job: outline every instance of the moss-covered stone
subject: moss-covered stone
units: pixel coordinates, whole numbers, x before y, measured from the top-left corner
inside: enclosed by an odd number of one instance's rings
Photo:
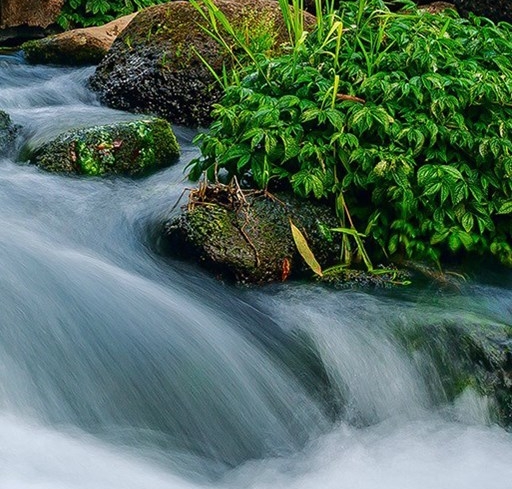
[[[60,135],[55,139],[34,150],[29,157],[29,161],[48,171],[76,174],[99,175],[118,174],[135,176],[145,174],[155,169],[167,166],[176,160],[179,155],[179,147],[173,132],[168,122],[163,119],[151,119],[120,123],[103,126],[71,130]]]
[[[77,29],[54,35],[45,38],[28,41],[22,45],[22,49],[28,62],[35,64],[52,64],[76,66],[98,64],[103,58],[117,36],[130,22],[136,14],[132,14],[115,20],[103,26]]]
[[[19,127],[13,124],[9,115],[0,109],[0,156],[4,156],[8,154],[14,147],[14,143]]]
[[[342,267],[338,266],[333,267],[329,270],[324,270],[323,276],[317,278],[318,281],[336,289],[353,289],[359,287],[364,289],[373,288],[388,288],[397,285],[401,286],[410,284],[411,280],[411,274],[408,270],[396,268],[392,265],[385,266],[380,266],[371,272],[366,270]]]
[[[74,49],[71,53],[69,49],[64,49],[55,43],[52,36],[46,38],[33,40],[25,42],[22,47],[26,60],[30,63],[35,64],[50,64],[74,66],[98,64],[106,53],[106,50],[99,46],[95,45],[84,45],[79,49]]]
[[[176,1],[143,9],[116,40],[91,79],[91,87],[99,93],[102,101],[112,107],[130,111],[157,114],[175,123],[190,126],[205,126],[209,124],[212,105],[220,99],[222,92],[214,77],[201,59],[205,60],[214,71],[221,74],[224,64],[229,66],[232,61],[227,52],[203,30],[207,25],[200,13],[188,2]],[[236,30],[250,42],[257,44],[270,41],[269,46],[274,49],[289,39],[278,3],[272,0],[216,0],[216,4]],[[306,15],[306,24],[314,22],[314,16]]]
[[[414,321],[399,325],[396,330],[397,338],[412,356],[418,358],[431,358],[433,362],[429,365],[421,364],[420,369],[433,394],[443,392],[445,398],[438,401],[452,401],[466,389],[471,388],[493,400],[495,411],[495,420],[505,425],[512,425],[512,326],[495,322],[483,321],[469,314],[465,317],[461,317],[456,320],[449,318],[441,322],[431,324]],[[422,353],[417,357],[416,353]]]
[[[327,242],[321,228],[336,226],[336,218],[327,207],[281,195],[277,198],[272,198],[261,193],[256,193],[247,196],[245,201],[239,205],[226,204],[230,199],[223,200],[219,195],[215,201],[197,203],[186,210],[177,218],[173,219],[165,224],[163,233],[167,251],[173,255],[197,260],[204,266],[222,277],[244,283],[261,283],[282,280],[305,273],[312,274],[298,252],[291,233],[290,220],[301,229],[318,261],[324,264],[333,263],[339,255],[339,246],[334,242]]]

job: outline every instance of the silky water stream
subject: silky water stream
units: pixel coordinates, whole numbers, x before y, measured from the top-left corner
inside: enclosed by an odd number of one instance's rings
[[[453,400],[444,395],[439,364],[427,354],[412,354],[396,339],[395,327],[421,328],[425,322],[460,321],[512,324],[512,274],[504,272],[492,280],[470,279],[457,293],[440,291],[431,285],[410,287],[400,291],[336,291],[308,284],[286,284],[253,289],[224,285],[193,265],[168,259],[158,253],[157,226],[186,186],[182,168],[198,151],[191,145],[192,131],[175,128],[184,151],[178,165],[139,180],[79,178],[48,174],[22,162],[23,146],[43,141],[68,128],[129,119],[135,116],[101,107],[85,85],[94,68],[70,69],[26,65],[20,56],[0,56],[0,105],[21,128],[18,153],[0,163],[0,489],[161,489],[165,488],[380,489],[512,489],[512,434],[493,423],[488,400],[468,388]]]

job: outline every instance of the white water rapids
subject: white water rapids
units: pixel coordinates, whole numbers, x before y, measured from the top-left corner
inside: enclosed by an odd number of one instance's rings
[[[23,145],[40,143],[67,128],[130,119],[132,115],[101,107],[85,85],[94,68],[72,69],[27,66],[19,56],[0,56],[0,107],[22,126],[17,153],[0,161],[0,489],[199,489],[512,489],[512,434],[492,422],[489,400],[468,388],[452,402],[445,399],[439,367],[427,354],[410,355],[391,332],[395,324],[419,326],[425,322],[449,320],[512,324],[512,274],[504,272],[489,282],[470,280],[459,293],[443,293],[430,286],[416,286],[404,291],[338,291],[305,284],[278,285],[257,289],[229,287],[196,267],[158,254],[158,225],[186,187],[182,168],[197,152],[190,143],[194,132],[176,128],[184,152],[178,165],[141,180],[81,178],[47,174],[23,162]]]

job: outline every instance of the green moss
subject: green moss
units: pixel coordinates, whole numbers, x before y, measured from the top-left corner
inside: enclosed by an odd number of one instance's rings
[[[163,69],[185,69],[194,63],[202,64],[196,54],[196,50],[204,57],[213,68],[220,70],[227,59],[227,53],[204,31],[209,27],[192,5],[176,4],[171,3],[153,7],[137,17],[131,22],[130,27],[120,34],[119,39],[129,51],[138,47],[157,47],[162,54],[160,64]],[[281,49],[283,44],[289,40],[278,5],[273,6],[266,3],[255,2],[249,5],[243,5],[220,1],[219,6],[232,26],[237,35],[245,39],[254,52],[267,53]],[[222,34],[229,40],[227,33]]]
[[[47,38],[28,41],[21,46],[26,59],[29,63],[36,64],[51,64],[73,66],[78,66],[98,64],[106,54],[106,50],[101,46],[88,43],[81,45],[75,45],[68,40],[66,44],[62,44],[56,40],[55,36],[51,36]]]
[[[65,133],[35,151],[30,157],[30,161],[49,171],[84,174],[97,176],[111,174],[142,175],[154,169],[170,165],[179,156],[179,146],[169,123],[160,119],[150,119],[146,120],[135,121],[75,130]]]
[[[318,205],[316,210],[310,209],[311,204],[292,199],[287,199],[283,196],[273,199],[263,195],[250,195],[237,203],[233,203],[233,194],[214,187],[211,189],[214,199],[207,195],[179,218],[168,225],[167,232],[170,248],[175,254],[196,259],[213,271],[224,277],[243,283],[250,282],[260,283],[286,279],[290,271],[295,274],[310,273],[309,269],[303,264],[295,246],[291,233],[289,218],[293,219],[295,224],[300,227],[308,238],[311,248],[330,263],[337,257],[338,247],[315,238],[318,217],[329,220],[324,208]],[[335,216],[330,216],[331,222],[335,221]],[[300,208],[303,215],[299,216]]]
[[[496,323],[486,323],[469,316],[458,321],[449,320],[436,324],[415,324],[413,320],[396,327],[396,337],[410,355],[414,358],[422,357],[431,359],[429,364],[423,364],[422,371],[426,385],[431,388],[433,398],[437,397],[441,386],[444,396],[438,402],[451,402],[469,388],[495,401],[496,408],[495,417],[498,422],[509,425],[512,421],[511,409],[512,403],[512,391],[509,376],[510,367],[508,363],[509,345],[512,338],[512,328],[507,325]]]

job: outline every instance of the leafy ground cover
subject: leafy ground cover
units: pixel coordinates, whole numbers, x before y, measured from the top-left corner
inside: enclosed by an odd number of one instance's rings
[[[503,264],[512,266],[512,25],[474,16],[464,19],[452,10],[437,16],[419,11],[413,3],[405,3],[401,10],[391,12],[381,0],[344,1],[341,11],[325,5],[315,30],[304,33],[296,8],[281,3],[290,31],[290,48],[275,58],[251,51],[249,66],[225,83],[225,95],[214,111],[215,120],[209,131],[197,137],[203,155],[190,165],[190,177],[197,180],[204,172],[212,182],[219,174],[249,181],[259,189],[288,188],[301,197],[324,200],[335,207],[341,226],[327,231],[340,234],[343,244],[342,262],[347,265],[355,259],[363,260],[370,269],[372,262],[400,258],[431,261],[437,264],[461,255],[493,253]],[[239,38],[238,49],[247,58],[247,45]],[[222,25],[222,18],[215,13],[213,18]]]
[[[117,18],[156,4],[164,3],[169,0],[66,0],[57,21],[60,26],[65,29],[103,25]]]

